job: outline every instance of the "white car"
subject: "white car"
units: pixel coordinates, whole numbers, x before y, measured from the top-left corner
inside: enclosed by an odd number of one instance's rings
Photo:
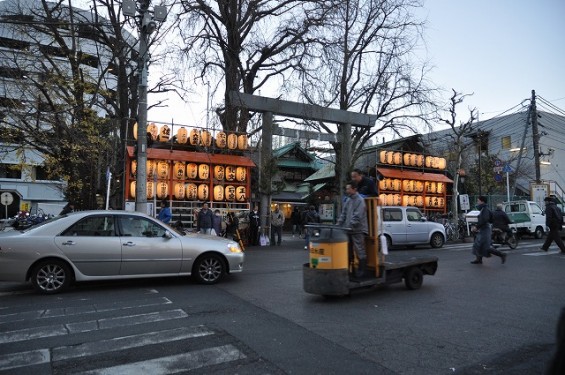
[[[430,221],[425,218],[418,208],[414,207],[392,206],[381,206],[379,211],[380,225],[379,232],[386,236],[388,247],[400,245],[414,246],[415,245],[429,245],[434,248],[440,248],[444,245],[446,238],[445,228],[442,224]]]
[[[83,211],[54,218],[22,231],[16,230],[0,233],[0,281],[30,281],[38,292],[50,294],[62,291],[75,281],[122,279],[172,276],[191,276],[200,283],[213,284],[219,281],[225,274],[243,271],[244,253],[237,242],[219,237],[191,233],[182,234],[165,224],[145,214],[115,210],[105,211]]]

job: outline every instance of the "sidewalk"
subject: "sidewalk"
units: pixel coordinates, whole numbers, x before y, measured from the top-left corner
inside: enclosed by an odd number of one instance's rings
[[[271,244],[268,246],[259,246],[261,245],[253,246],[245,246],[245,251],[267,250],[274,250],[305,251],[304,247],[306,244],[306,239],[300,238],[297,234],[294,238],[291,233],[283,233],[282,237],[281,246]]]

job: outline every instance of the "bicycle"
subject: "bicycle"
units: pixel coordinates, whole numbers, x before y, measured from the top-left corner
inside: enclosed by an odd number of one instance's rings
[[[455,224],[449,221],[447,221],[443,224],[445,229],[447,240],[448,241],[457,241],[460,237],[460,233],[458,229],[455,225]]]

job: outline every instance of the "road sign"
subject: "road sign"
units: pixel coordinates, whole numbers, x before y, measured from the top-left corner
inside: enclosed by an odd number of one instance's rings
[[[503,181],[503,177],[502,175],[497,173],[496,175],[495,173],[494,179],[495,181],[500,183],[501,182]]]
[[[460,194],[459,197],[460,202],[460,206],[462,210],[469,210],[470,208],[469,195],[467,194]]]
[[[509,166],[511,165],[505,164],[503,168],[502,172],[506,173],[510,173],[512,172],[512,168]]]
[[[498,159],[497,158],[494,162],[495,167],[501,167],[502,165],[502,161]]]
[[[2,205],[9,206],[13,201],[13,196],[12,194],[8,192],[5,192],[0,195],[0,200]]]
[[[493,171],[496,173],[501,173],[503,171],[503,167],[501,166],[495,166],[494,168],[493,166]]]

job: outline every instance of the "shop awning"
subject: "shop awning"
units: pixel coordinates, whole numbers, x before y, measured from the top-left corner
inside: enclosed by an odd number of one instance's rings
[[[176,150],[147,148],[147,158],[150,159],[166,160],[190,162],[201,163],[208,163],[216,165],[233,165],[240,166],[255,167],[255,163],[248,157],[236,155],[218,154],[212,154],[190,151],[180,151]],[[127,149],[130,159],[134,157],[134,146],[128,146]]]
[[[411,170],[402,169],[382,168],[377,168],[377,173],[379,173],[385,177],[389,178],[406,179],[410,180],[431,181],[449,183],[453,183],[453,181],[446,176],[440,173],[433,173],[423,172]]]

